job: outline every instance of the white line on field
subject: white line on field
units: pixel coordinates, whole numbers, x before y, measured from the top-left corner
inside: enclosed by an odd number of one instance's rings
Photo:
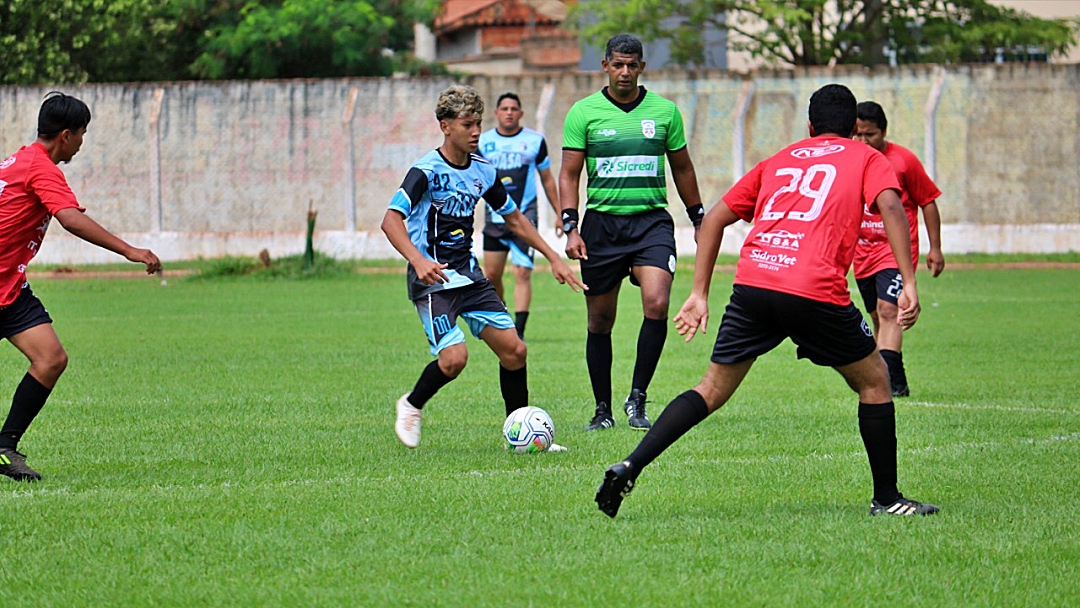
[[[988,410],[1029,413],[1048,413],[1068,415],[1080,415],[1080,412],[1067,410],[1037,407],[1016,407],[989,405],[977,405],[962,403],[947,404],[922,401],[911,401],[905,400],[897,403],[898,410],[906,405],[934,408],[967,409],[974,410]]]
[[[393,474],[382,477],[363,477],[353,476],[316,479],[296,479],[257,483],[227,481],[215,484],[172,484],[122,488],[89,488],[75,491],[67,487],[26,489],[0,493],[0,505],[7,499],[25,499],[59,497],[83,498],[101,494],[113,499],[118,495],[131,495],[144,496],[149,493],[171,494],[175,492],[190,492],[194,490],[211,490],[234,489],[243,490],[316,486],[351,485],[373,483],[407,483],[411,480],[430,476],[419,474]],[[1047,445],[1080,440],[1080,431],[1042,438],[1018,438],[1011,441],[964,442],[917,447],[899,451],[908,454],[942,453],[1018,445]],[[862,450],[842,453],[815,453],[799,456],[777,454],[758,457],[738,457],[705,459],[697,458],[685,458],[680,462],[698,464],[752,464],[843,459],[863,459],[867,456]],[[559,465],[509,470],[467,471],[450,474],[443,477],[498,477],[588,471],[602,473],[602,466],[598,463]],[[554,455],[542,455],[541,458],[562,458]],[[669,462],[662,459],[657,464]]]

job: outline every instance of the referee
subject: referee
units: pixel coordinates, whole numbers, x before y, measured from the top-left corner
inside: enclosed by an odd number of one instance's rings
[[[631,390],[624,406],[631,428],[644,431],[651,426],[645,410],[646,392],[657,366],[666,338],[670,292],[676,265],[674,225],[667,208],[665,155],[670,162],[674,183],[697,232],[704,214],[693,164],[689,154],[681,115],[674,103],[637,84],[646,65],[640,40],[624,33],[607,40],[602,66],[609,78],[609,86],[575,103],[566,116],[559,187],[567,257],[580,260],[582,280],[591,287],[586,295],[588,322],[586,357],[596,408],[586,431],[612,428],[612,350],[611,333],[616,317],[619,291],[624,277],[640,288],[644,316],[639,334]],[[587,169],[587,211],[578,230],[578,203],[581,169]]]

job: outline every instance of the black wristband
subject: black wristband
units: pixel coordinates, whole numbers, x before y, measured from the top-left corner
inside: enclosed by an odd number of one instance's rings
[[[700,227],[701,224],[705,215],[705,211],[702,204],[697,204],[686,208],[686,211],[689,218],[694,227]]]
[[[578,222],[578,211],[574,208],[567,208],[562,211],[561,215],[562,227],[564,234],[568,233],[577,228]]]

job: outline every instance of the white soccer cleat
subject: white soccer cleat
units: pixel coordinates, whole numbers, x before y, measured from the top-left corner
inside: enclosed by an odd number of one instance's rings
[[[407,400],[411,393],[406,393],[396,403],[396,413],[395,431],[400,441],[408,448],[415,448],[419,446],[421,434],[422,410],[415,407]]]
[[[555,443],[551,443],[546,452],[565,452],[568,448],[564,446]]]

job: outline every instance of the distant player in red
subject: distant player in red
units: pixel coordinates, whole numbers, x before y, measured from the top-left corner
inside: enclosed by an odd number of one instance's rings
[[[892,396],[908,396],[910,392],[901,352],[903,333],[896,321],[898,311],[897,298],[903,285],[897,262],[888,244],[880,215],[865,209],[854,264],[854,274],[867,311],[871,316],[878,347],[889,369]],[[940,229],[941,221],[936,201],[942,194],[912,151],[886,140],[887,120],[883,107],[872,101],[859,103],[855,138],[882,152],[893,168],[900,183],[900,196],[910,227],[913,266],[918,267],[918,210],[922,209],[930,245],[927,255],[927,265],[935,279],[943,271],[945,263],[941,248]]]
[[[740,253],[732,295],[719,329],[709,369],[700,383],[671,402],[627,459],[608,468],[595,499],[602,511],[613,518],[641,471],[676,440],[729,400],[757,358],[789,338],[798,346],[798,356],[837,370],[859,396],[859,428],[869,458],[874,490],[870,514],[931,514],[939,508],[906,498],[898,491],[895,421],[886,368],[866,322],[850,300],[846,279],[853,257],[864,204],[879,210],[904,280],[898,320],[904,328],[914,325],[920,311],[910,256],[910,240],[898,193],[897,178],[883,156],[868,146],[851,140],[856,118],[856,99],[845,86],[832,84],[815,91],[809,105],[809,138],[790,146],[753,168],[707,213],[699,234],[693,290],[674,320],[678,331],[688,342],[697,331],[706,332],[709,287],[724,228],[741,219],[754,222]]]
[[[30,360],[30,367],[15,392],[10,412],[0,431],[0,474],[22,481],[37,481],[41,475],[28,466],[18,448],[19,440],[42,408],[67,364],[68,357],[52,327],[51,318],[28,284],[25,272],[27,265],[38,251],[53,216],[71,234],[123,256],[131,261],[144,264],[151,275],[162,268],[157,257],[151,250],[136,248],[110,233],[86,215],[57,165],[71,160],[81,147],[91,116],[87,105],[76,98],[54,92],[46,96],[39,113],[37,142],[22,148],[0,163],[0,338],[6,338]]]

